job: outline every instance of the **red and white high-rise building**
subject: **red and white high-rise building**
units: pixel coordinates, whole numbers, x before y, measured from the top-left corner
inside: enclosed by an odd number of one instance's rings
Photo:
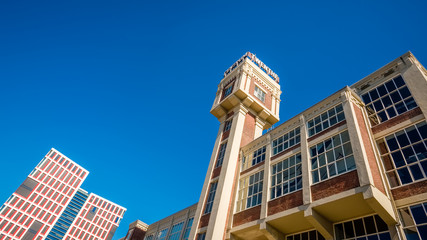
[[[86,178],[89,172],[85,169],[58,151],[52,148],[18,188],[0,208],[0,240],[10,240],[14,239],[31,240],[42,240],[46,238]],[[72,229],[77,229],[81,224],[85,233],[87,229],[98,228],[94,235],[82,235],[83,238],[73,237],[68,239],[110,239],[123,216],[125,209],[113,203],[94,194],[90,194],[88,199],[80,210],[78,216],[70,224],[66,224],[68,228],[67,233]],[[89,221],[85,220],[86,225],[82,225],[81,217],[86,217],[92,213],[87,213],[89,206],[95,206],[99,208],[93,215],[95,218]]]

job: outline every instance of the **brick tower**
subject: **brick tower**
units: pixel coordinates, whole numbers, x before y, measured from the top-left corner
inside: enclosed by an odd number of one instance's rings
[[[224,72],[224,77],[219,84],[214,103],[211,112],[220,121],[220,125],[201,194],[194,219],[193,225],[189,239],[225,239],[227,228],[231,228],[229,217],[232,211],[233,202],[235,191],[234,187],[238,172],[239,152],[241,147],[262,135],[263,130],[270,128],[273,124],[279,121],[280,89],[278,76],[273,72],[252,53],[248,52]],[[253,201],[262,201],[261,197]],[[265,193],[262,198],[267,198]]]

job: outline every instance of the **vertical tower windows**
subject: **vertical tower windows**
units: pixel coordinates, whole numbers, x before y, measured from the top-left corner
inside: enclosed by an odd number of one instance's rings
[[[218,182],[213,182],[215,183],[211,183],[210,185],[208,197],[206,203],[204,214],[206,214],[211,213],[214,200],[217,187]]]
[[[227,145],[227,142],[226,142],[222,144],[221,144],[219,149],[216,163],[215,168],[222,166],[224,158]]]
[[[227,120],[224,125],[224,129],[223,132],[229,131],[231,129],[232,123],[232,119],[228,120]]]

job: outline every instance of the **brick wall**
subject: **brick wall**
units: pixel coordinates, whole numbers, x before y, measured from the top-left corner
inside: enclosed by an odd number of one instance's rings
[[[240,147],[244,146],[250,142],[254,139],[255,131],[255,126],[256,118],[252,113],[248,112],[245,117],[244,127],[243,130],[241,142]]]
[[[260,218],[261,206],[261,205],[254,207],[235,214],[234,213],[233,222],[233,227],[259,219]]]
[[[337,194],[341,192],[355,188],[359,186],[359,181],[357,172],[358,171],[354,170],[352,171],[321,182],[311,186],[312,199],[314,201]]]
[[[268,213],[267,211],[268,216],[272,215],[276,213],[280,212],[299,206],[303,205],[303,197],[302,190],[300,190],[283,196],[268,202]]]
[[[361,109],[355,104],[353,104],[359,129],[361,134],[362,140],[368,160],[367,158],[373,179],[373,185],[379,190],[385,194],[385,189],[384,185],[382,181],[380,170],[377,163],[373,148],[372,147],[369,135],[368,128],[365,123]]]
[[[222,166],[215,168],[213,171],[211,179],[212,179],[220,175],[221,170]]]
[[[393,197],[396,200],[402,199],[416,195],[427,192],[427,180],[423,180],[425,181],[422,181],[407,185],[396,188],[391,190]]]
[[[199,223],[199,228],[202,228],[208,225],[209,223],[210,213],[206,214],[202,216],[201,217]]]

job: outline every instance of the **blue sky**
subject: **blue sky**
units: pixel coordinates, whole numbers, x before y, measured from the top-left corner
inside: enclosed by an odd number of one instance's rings
[[[139,219],[150,224],[198,201],[219,124],[209,112],[220,80],[224,71],[247,51],[253,52],[280,77],[282,91],[280,115],[283,122],[343,87],[361,79],[409,50],[423,63],[427,65],[426,1],[222,1],[4,1],[0,2],[0,161],[2,170],[0,176],[0,202],[4,202],[48,151],[52,146],[91,172],[82,187],[129,209],[113,239],[118,239],[126,234],[129,222]]]

